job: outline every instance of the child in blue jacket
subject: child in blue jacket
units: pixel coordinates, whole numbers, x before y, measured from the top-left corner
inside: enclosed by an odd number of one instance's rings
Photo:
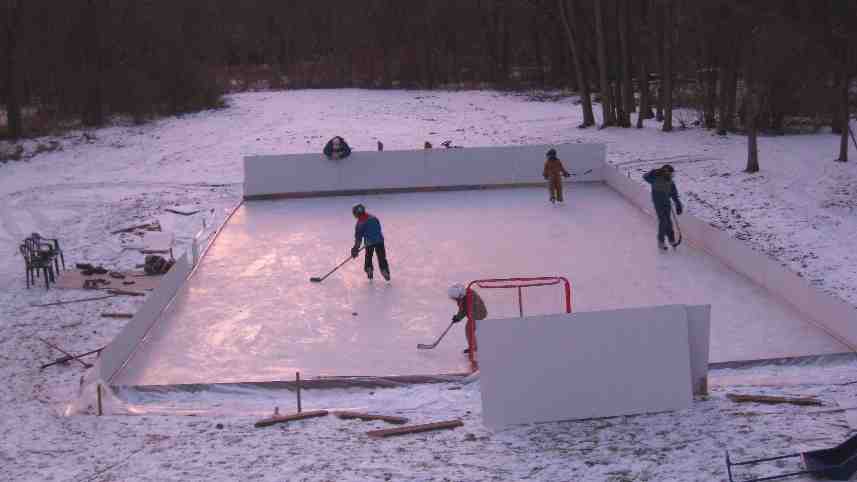
[[[672,207],[671,202],[675,203],[676,215],[682,215],[683,207],[673,180],[674,169],[671,165],[667,164],[658,169],[651,170],[643,176],[644,180],[650,184],[652,200],[658,219],[658,247],[662,250],[667,250],[665,243],[665,237],[670,243],[675,249],[677,246],[671,216]]]
[[[365,207],[361,204],[357,204],[352,209],[352,213],[357,220],[355,231],[355,243],[351,250],[352,259],[358,256],[361,244],[365,246],[366,251],[364,265],[364,269],[369,279],[373,279],[373,264],[372,260],[375,253],[378,257],[378,263],[380,271],[385,280],[390,281],[390,273],[384,245],[384,238],[382,232],[380,221],[375,217],[366,212]]]

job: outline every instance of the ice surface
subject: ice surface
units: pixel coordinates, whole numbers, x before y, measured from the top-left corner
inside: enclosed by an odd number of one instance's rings
[[[564,275],[572,281],[575,312],[677,303],[712,305],[711,362],[843,352],[846,348],[755,285],[707,255],[684,244],[677,252],[659,253],[655,246],[655,221],[631,206],[604,184],[573,185],[566,205],[550,206],[543,188],[248,202],[237,211],[171,309],[115,382],[132,385],[290,380],[298,370],[305,376],[371,376],[461,373],[470,367],[460,352],[465,345],[463,323],[455,327],[434,351],[416,351],[416,343],[430,343],[447,325],[456,307],[445,295],[449,284],[490,277]],[[382,221],[394,281],[367,281],[358,260],[350,263],[319,285],[308,279],[325,273],[345,258],[352,242],[353,222],[349,207],[360,201]],[[517,301],[511,297],[509,307],[487,307],[515,311]]]

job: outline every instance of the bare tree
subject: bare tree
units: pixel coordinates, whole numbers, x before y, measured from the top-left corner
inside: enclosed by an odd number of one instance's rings
[[[631,127],[630,115],[634,110],[634,97],[632,83],[633,74],[631,65],[630,50],[630,27],[629,2],[619,0],[618,5],[618,28],[620,43],[621,69],[622,108],[619,123],[620,127]]]
[[[20,74],[18,63],[20,55],[20,40],[23,0],[10,0],[5,8],[6,19],[5,26],[6,47],[5,52],[6,62],[6,74],[5,78],[6,88],[5,96],[8,124],[8,136],[12,139],[17,140],[23,135],[23,131],[19,82]]]
[[[837,161],[842,162],[848,162],[849,139],[849,135],[853,135],[850,126],[850,112],[849,108],[850,96],[851,73],[849,70],[849,63],[848,61],[850,48],[847,41],[845,41],[842,48],[844,51],[843,56],[844,58],[841,77],[840,95],[841,109],[840,120],[841,118],[840,151]]]
[[[571,28],[566,11],[566,0],[558,0],[559,12],[566,34],[573,59],[576,76],[581,98],[583,114],[583,122],[579,127],[583,128],[595,125],[594,115],[591,100],[591,96],[586,73],[585,65],[582,58],[583,53],[575,33]]]
[[[662,69],[663,97],[662,103],[664,115],[662,130],[666,132],[672,131],[673,127],[672,122],[673,98],[673,47],[674,25],[674,11],[672,0],[664,0],[663,11],[663,27],[664,31],[663,46]]]
[[[611,88],[608,76],[608,60],[606,40],[604,32],[604,21],[602,9],[602,5],[610,0],[596,0],[594,4],[597,53],[602,108],[603,126],[610,126],[615,124],[613,113],[613,97],[611,93]]]

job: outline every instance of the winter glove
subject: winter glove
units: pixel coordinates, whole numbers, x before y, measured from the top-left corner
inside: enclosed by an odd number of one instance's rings
[[[359,248],[357,247],[352,247],[351,252],[351,256],[352,258],[356,258],[358,256],[359,252]]]
[[[462,318],[460,318],[457,316],[453,316],[451,321],[453,322],[451,323],[456,323],[460,322]]]
[[[677,203],[676,206],[676,213],[677,215],[681,215],[683,212],[683,206],[679,203]]]
[[[547,175],[543,175],[543,178],[546,180],[548,180],[548,176]]]
[[[568,178],[572,175],[569,173],[565,173],[564,172],[563,177]]]

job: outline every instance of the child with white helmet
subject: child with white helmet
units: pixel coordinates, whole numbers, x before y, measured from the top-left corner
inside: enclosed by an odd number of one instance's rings
[[[448,292],[449,297],[455,301],[458,307],[458,311],[452,318],[453,323],[460,322],[463,318],[468,318],[465,330],[468,346],[463,352],[468,354],[471,353],[471,347],[475,352],[476,346],[475,333],[476,327],[475,322],[486,318],[487,314],[487,310],[483,300],[474,289],[466,289],[462,284],[455,284],[449,287]]]

